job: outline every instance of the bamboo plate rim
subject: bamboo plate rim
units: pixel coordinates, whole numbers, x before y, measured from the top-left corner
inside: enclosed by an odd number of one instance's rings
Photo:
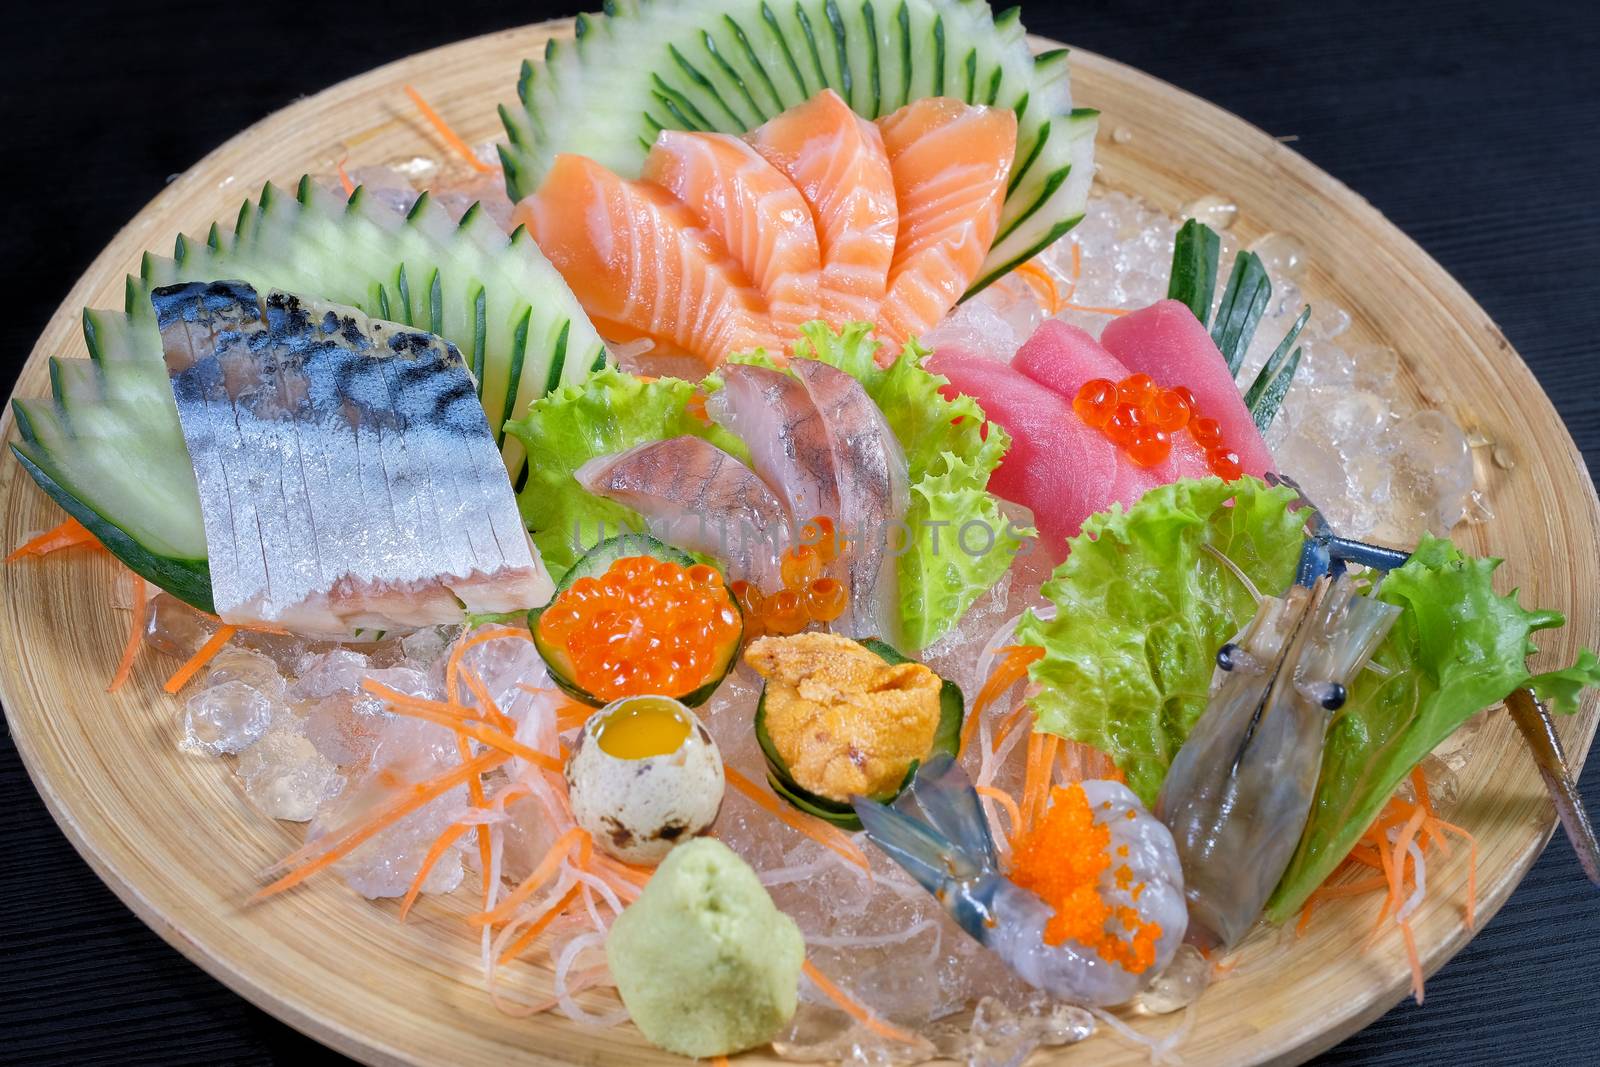
[[[372,1063],[446,1063],[433,1034],[455,1017],[495,1029],[477,1050],[532,1062],[683,1062],[645,1046],[630,1027],[593,1036],[548,1015],[530,1023],[484,1020],[485,997],[459,997],[480,981],[462,971],[459,951],[427,938],[465,935],[419,926],[386,928],[406,969],[378,973],[438,998],[384,1019],[347,959],[331,965],[309,938],[278,959],[244,935],[267,923],[260,910],[241,911],[239,887],[256,869],[209,871],[223,886],[194,885],[178,907],[173,875],[147,868],[130,840],[150,830],[142,793],[115,779],[119,757],[71,734],[96,727],[83,708],[124,716],[117,727],[155,733],[166,754],[150,756],[175,782],[195,791],[172,800],[226,804],[232,776],[218,760],[199,770],[177,759],[170,737],[173,702],[157,693],[156,672],[146,663],[116,698],[95,692],[52,713],[52,682],[113,664],[123,623],[95,610],[113,571],[109,563],[79,558],[0,571],[0,606],[8,622],[0,636],[0,695],[18,751],[49,811],[94,871],[140,919],[197,965],[258,1006],[339,1051]],[[1072,77],[1077,95],[1104,112],[1097,154],[1102,187],[1136,193],[1169,213],[1196,191],[1209,156],[1193,142],[1217,146],[1215,167],[1247,166],[1238,176],[1242,235],[1262,230],[1247,208],[1255,200],[1273,211],[1277,182],[1308,198],[1311,268],[1306,287],[1352,311],[1351,337],[1386,341],[1437,334],[1439,348],[1469,353],[1460,375],[1408,347],[1400,385],[1414,394],[1424,379],[1511,440],[1531,440],[1516,471],[1491,473],[1490,497],[1539,505],[1531,519],[1521,508],[1454,534],[1472,551],[1524,549],[1506,568],[1543,602],[1569,611],[1568,628],[1544,643],[1551,662],[1600,643],[1596,558],[1600,556],[1600,502],[1577,449],[1530,372],[1487,316],[1445,271],[1359,196],[1283,144],[1212,104],[1115,61],[1075,50]],[[339,157],[320,151],[338,141],[324,127],[344,115],[347,148],[403,143],[440,155],[423,130],[381,105],[414,80],[475,144],[499,132],[488,104],[511,97],[513,82],[496,71],[490,91],[487,57],[533,56],[548,36],[572,32],[570,18],[472,38],[400,59],[299,100],[231,137],[161,191],[121,230],[70,290],[31,353],[16,386],[16,396],[38,390],[46,357],[82,347],[72,336],[79,307],[101,304],[144,250],[168,246],[177,226],[203,226],[199,205],[253,195],[262,180],[299,176],[248,168],[310,130],[322,139],[292,157],[305,172],[330,173]],[[1273,948],[1256,939],[1242,952],[1241,978],[1221,983],[1200,1002],[1186,1060],[1192,1063],[1298,1063],[1353,1033],[1395,1004],[1406,990],[1405,968],[1384,957],[1328,961],[1349,1001],[1292,1008],[1287,1029],[1241,992],[1270,970],[1246,971]],[[1491,918],[1530,867],[1555,825],[1527,758],[1504,751],[1512,732],[1502,716],[1486,725],[1470,766],[1506,772],[1496,797],[1464,796],[1461,807],[1506,821],[1484,844],[1479,921]],[[305,890],[273,912],[359,936],[392,919],[392,907],[367,906],[348,893],[322,886]],[[1417,929],[1426,972],[1433,973],[1470,938],[1445,901],[1463,880],[1460,870],[1430,871],[1430,898]],[[1,543],[14,543],[52,510],[12,460],[0,462]],[[220,842],[269,860],[300,835],[255,815],[256,825],[239,824],[245,840]],[[1592,696],[1579,714],[1559,723],[1574,765],[1582,765],[1600,717]],[[1141,1063],[1142,1055],[1103,1035],[1087,1043],[1098,1063]],[[73,755],[113,772],[107,785],[63,775]],[[337,1004],[313,983],[323,972],[375,1015]],[[72,663],[31,661],[28,647],[62,655],[50,640],[82,642]],[[1322,273],[1318,259],[1360,261],[1372,278]],[[222,834],[242,813],[200,806],[210,834]],[[1368,914],[1355,901],[1328,907],[1329,914],[1366,922]],[[1339,225],[1368,234],[1373,245],[1355,256]],[[1314,928],[1301,951],[1337,940],[1340,931]],[[1035,1057],[1063,1063],[1088,1055],[1075,1046]],[[1296,997],[1294,983],[1272,982],[1265,997]],[[14,437],[10,405],[0,416],[0,435]],[[1239,1009],[1221,1019],[1206,1006],[1223,1002]],[[173,853],[197,870],[207,857]],[[1463,379],[1485,379],[1472,394]]]

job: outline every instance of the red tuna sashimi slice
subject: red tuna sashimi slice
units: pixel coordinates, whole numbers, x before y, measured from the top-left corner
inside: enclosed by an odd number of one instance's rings
[[[822,265],[819,299],[821,317],[836,327],[852,321],[876,321],[893,260],[898,223],[894,182],[879,128],[856,115],[834,91],[825,89],[806,103],[793,107],[745,135],[758,152],[793,181],[810,209],[818,238]]]
[[[538,191],[522,201],[513,213],[513,221],[527,226],[536,243],[557,268],[599,330],[615,341],[647,337],[672,352],[688,353],[715,367],[732,353],[760,347],[779,350],[763,297],[753,288],[718,239],[699,226],[694,216],[660,187],[623,179],[584,156],[559,155]]]
[[[1012,367],[1053,391],[1071,404],[1084,384],[1097,378],[1118,382],[1132,372],[1084,330],[1054,319],[1045,321],[1013,356]],[[1124,452],[1118,451],[1118,474],[1112,496],[1129,502],[1150,489],[1183,478],[1203,478],[1211,473],[1205,452],[1186,430],[1171,435],[1173,449],[1168,459],[1149,469],[1133,463]]]
[[[820,252],[815,225],[809,207],[792,181],[740,138],[724,134],[663,131],[646,158],[641,178],[667,190],[690,210],[707,230],[717,237],[768,302],[773,321],[786,336],[798,336],[797,326],[817,317]]]
[[[1004,499],[1031,508],[1042,544],[1056,561],[1064,557],[1066,540],[1077,534],[1084,518],[1110,504],[1118,471],[1117,450],[1101,433],[1085,425],[1072,411],[1068,400],[1007,365],[943,347],[927,360],[927,370],[948,377],[950,384],[941,389],[948,397],[960,392],[976,399],[990,420],[1006,428],[1013,444],[989,480],[989,490]]]
[[[1146,373],[1162,385],[1186,385],[1194,394],[1202,415],[1219,421],[1224,443],[1238,454],[1244,473],[1260,477],[1273,468],[1273,461],[1222,357],[1205,328],[1182,302],[1168,299],[1116,319],[1104,329],[1100,343],[1132,371]]]
[[[879,331],[895,350],[899,343],[932,327],[948,313],[976,277],[997,231],[1006,184],[1016,146],[1017,123],[1013,111],[968,104],[952,98],[935,97],[918,100],[878,120],[893,179],[899,214],[897,236],[888,284],[878,320]]]

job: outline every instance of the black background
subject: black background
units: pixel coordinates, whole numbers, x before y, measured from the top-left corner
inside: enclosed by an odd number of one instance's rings
[[[1409,4],[1137,2],[1069,5],[1036,0],[1024,12],[1030,29],[1121,60],[1209,99],[1276,135],[1297,135],[1294,147],[1369,199],[1453,273],[1494,318],[1539,377],[1594,471],[1600,463],[1600,373],[1596,361],[1600,250],[1600,4],[1418,0]],[[310,18],[277,4],[9,4],[0,27],[0,238],[0,385],[7,389],[58,301],[105,244],[165,183],[233,133],[299,97],[419,49],[572,11],[578,5],[361,2],[321,5]],[[253,1008],[182,959],[120,905],[73,852],[36,796],[6,735],[0,760],[0,1062],[291,1064],[327,1055],[313,1043]],[[1318,1062],[1354,1064],[1594,1063],[1600,1059],[1587,1032],[1599,1015],[1600,904],[1559,836],[1499,916],[1429,984],[1424,1008],[1407,1003]],[[1585,792],[1600,813],[1600,776],[1588,775]]]

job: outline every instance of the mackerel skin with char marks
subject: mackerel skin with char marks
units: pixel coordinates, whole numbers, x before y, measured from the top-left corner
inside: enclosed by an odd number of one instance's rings
[[[394,629],[459,621],[465,613],[524,610],[547,601],[552,588],[520,522],[510,482],[460,352],[434,335],[367,317],[352,308],[316,303],[274,290],[262,296],[244,282],[197,282],[157,289],[152,296],[180,423],[199,487],[214,605],[224,622],[281,626],[303,634],[342,636],[358,629]]]

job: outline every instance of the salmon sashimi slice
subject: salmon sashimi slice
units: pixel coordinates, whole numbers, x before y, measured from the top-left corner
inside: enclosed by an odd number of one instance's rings
[[[728,134],[670,131],[662,132],[645,160],[641,178],[668,191],[691,211],[701,226],[719,239],[746,276],[766,299],[774,325],[787,336],[798,336],[797,326],[817,318],[821,253],[810,209],[793,182],[745,141]]]
[[[1011,366],[1062,397],[1070,405],[1084,384],[1100,378],[1117,383],[1132,372],[1088,333],[1079,328],[1052,318],[1043,323],[1012,357]],[[1140,467],[1118,449],[1118,473],[1112,489],[1113,498],[1131,502],[1150,489],[1183,478],[1203,478],[1211,474],[1206,452],[1186,430],[1171,434],[1172,450],[1167,459],[1151,467]]]
[[[879,128],[856,114],[833,90],[824,90],[807,102],[787,110],[745,135],[755,149],[793,182],[808,205],[817,234],[821,259],[819,315],[836,328],[853,321],[876,322],[880,305],[886,293],[898,229],[898,211],[892,172]]]
[[[1222,355],[1205,328],[1183,302],[1167,299],[1114,320],[1104,329],[1100,343],[1132,371],[1145,373],[1162,385],[1185,385],[1193,392],[1202,415],[1215,419],[1221,424],[1223,444],[1237,452],[1243,472],[1258,477],[1274,469],[1273,461]]]
[[[706,411],[713,420],[742,440],[750,450],[752,467],[784,501],[794,530],[798,532],[804,522],[821,514],[838,523],[840,511],[839,491],[831,441],[821,414],[804,385],[794,376],[764,367],[729,363],[720,372],[724,386],[706,400]]]
[[[512,487],[467,367],[452,344],[413,328],[368,318],[357,310],[254,289],[240,282],[197,282],[156,289],[152,296],[180,425],[197,478],[213,600],[218,615],[229,624],[270,624],[309,636],[347,637],[357,629],[388,630],[461,621],[466,613],[523,611],[546,602],[553,588],[523,527]]]
[[[903,647],[897,562],[905,547],[900,538],[913,536],[904,523],[910,502],[908,462],[903,449],[878,407],[854,377],[826,363],[810,359],[794,359],[790,365],[819,413],[837,477],[839,512],[836,527],[845,540],[843,554],[850,596],[846,613],[837,623],[839,631],[852,638],[879,637],[896,647]]]
[[[557,268],[596,326],[616,339],[649,338],[672,354],[687,353],[714,367],[732,353],[761,348],[779,350],[765,301],[714,235],[699,226],[694,215],[659,186],[625,180],[584,156],[560,155],[537,192],[521,201],[513,213],[513,222],[525,225],[542,251]]]
[[[952,309],[976,277],[995,237],[1017,140],[1017,121],[1012,110],[973,105],[952,98],[934,97],[917,100],[878,120],[893,179],[898,211],[898,229],[886,292],[877,321],[880,334],[894,346],[934,326]]]
[[[701,437],[684,435],[662,441],[648,442],[625,451],[587,461],[573,475],[586,490],[640,512],[653,536],[676,547],[705,554],[723,562],[728,578],[750,580],[765,590],[781,586],[780,558],[791,541],[784,506],[761,478],[736,458]]]

